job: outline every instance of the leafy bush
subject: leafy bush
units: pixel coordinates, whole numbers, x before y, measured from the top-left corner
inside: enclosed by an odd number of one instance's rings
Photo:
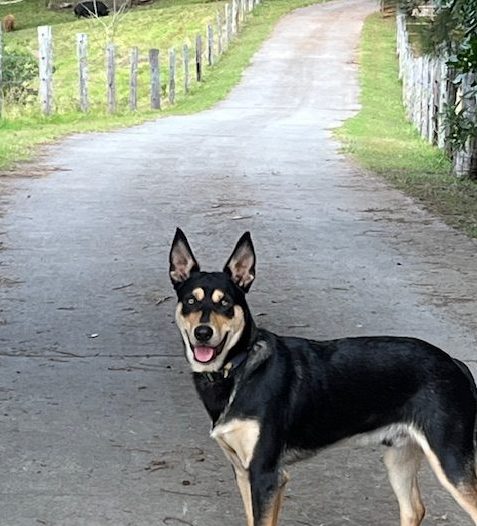
[[[5,49],[3,60],[3,90],[5,99],[12,103],[19,103],[24,104],[32,96],[36,96],[37,92],[33,87],[33,82],[38,76],[38,64],[36,58],[28,51],[17,47],[12,49]]]

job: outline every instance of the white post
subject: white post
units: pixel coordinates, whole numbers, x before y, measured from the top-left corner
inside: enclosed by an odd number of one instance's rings
[[[53,108],[53,82],[52,78],[53,72],[53,52],[52,33],[51,26],[39,26],[37,29],[38,34],[39,52],[39,77],[40,81],[39,94],[42,111],[45,115],[51,115]]]
[[[78,70],[79,78],[79,106],[81,112],[86,112],[89,110],[88,89],[88,65],[87,56],[88,38],[87,34],[81,33],[76,35],[77,45]]]

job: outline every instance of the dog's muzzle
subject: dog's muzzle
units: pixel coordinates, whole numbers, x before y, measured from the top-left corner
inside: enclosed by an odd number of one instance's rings
[[[219,345],[215,347],[202,344],[194,345],[191,344],[191,349],[192,349],[195,361],[204,364],[208,363],[214,360],[222,351],[225,345],[228,336],[228,332],[222,341]]]

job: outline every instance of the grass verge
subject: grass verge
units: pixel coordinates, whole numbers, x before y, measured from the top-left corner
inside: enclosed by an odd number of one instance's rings
[[[477,182],[458,180],[450,175],[450,162],[442,152],[422,139],[412,125],[406,121],[401,98],[401,85],[398,79],[398,67],[395,52],[395,19],[384,19],[378,14],[373,14],[366,21],[363,31],[359,53],[362,109],[359,114],[349,120],[336,133],[345,142],[345,148],[366,168],[381,175],[401,190],[419,200],[429,209],[437,213],[450,225],[461,229],[470,236],[477,238]]]
[[[36,113],[8,116],[0,122],[0,169],[10,168],[17,161],[30,159],[34,153],[36,145],[53,140],[74,132],[102,131],[135,124],[167,115],[191,113],[205,109],[222,100],[239,81],[243,71],[258,48],[271,31],[279,18],[296,8],[317,3],[313,0],[265,0],[250,17],[238,38],[232,42],[229,48],[216,65],[205,70],[203,83],[193,84],[190,92],[186,95],[180,91],[177,104],[160,112],[153,112],[147,108],[147,90],[140,94],[139,111],[132,113],[125,109],[113,116],[106,114],[103,106],[93,105],[92,111],[85,115],[75,110],[73,101],[69,110],[60,112],[48,119]],[[191,39],[199,29],[203,29],[209,20],[215,20],[217,9],[225,3],[194,0],[165,0],[148,8],[134,10],[127,14],[117,32],[116,43],[123,51],[118,61],[125,66],[119,76],[118,85],[127,86],[127,57],[128,47],[140,44],[143,55],[149,47],[159,47],[164,57],[168,48],[181,46],[183,42]],[[55,43],[55,93],[57,100],[74,99],[70,94],[75,93],[74,73],[76,65],[74,54],[74,35],[79,32],[91,32],[91,21],[65,20],[63,13],[62,18],[54,27]],[[104,42],[99,38],[91,41],[91,91],[93,99],[105,96],[105,81],[99,69],[94,69],[98,63],[104,69],[104,59],[102,53]],[[32,50],[36,49],[36,30],[27,19],[25,29],[11,34],[11,40],[6,42],[7,46],[20,46]],[[119,89],[119,97],[124,109],[128,93]],[[147,79],[147,63],[142,63],[143,78]],[[43,16],[44,22],[53,23],[54,19]],[[142,85],[147,87],[147,80],[143,80]],[[24,0],[31,4],[37,0]],[[166,78],[165,69],[162,78]]]

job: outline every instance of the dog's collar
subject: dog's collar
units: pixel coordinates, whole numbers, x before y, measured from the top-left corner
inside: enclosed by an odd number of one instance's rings
[[[209,382],[216,382],[214,381],[225,379],[229,377],[230,373],[240,367],[245,361],[248,355],[248,349],[245,351],[243,351],[235,356],[228,362],[217,372],[207,372],[203,373]]]

